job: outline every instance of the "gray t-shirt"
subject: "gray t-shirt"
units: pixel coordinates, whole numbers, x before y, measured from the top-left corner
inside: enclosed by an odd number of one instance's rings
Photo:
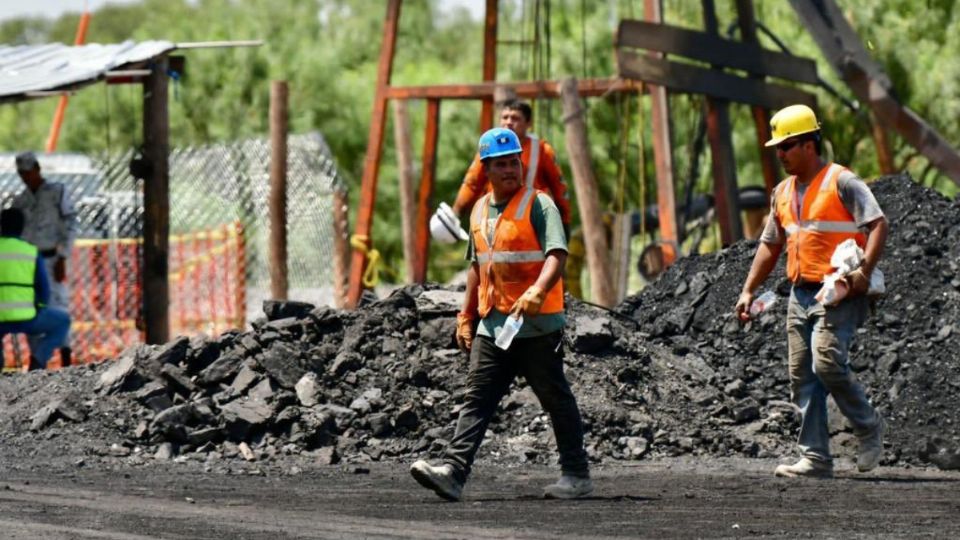
[[[885,215],[869,188],[863,180],[849,170],[843,170],[837,180],[838,192],[843,205],[853,217],[855,222],[862,232],[867,233],[869,224]],[[772,244],[783,244],[785,240],[785,235],[783,227],[777,218],[775,204],[776,190],[771,196],[771,210],[765,227],[760,237],[761,242]],[[803,198],[809,183],[802,185],[797,183],[798,197]]]

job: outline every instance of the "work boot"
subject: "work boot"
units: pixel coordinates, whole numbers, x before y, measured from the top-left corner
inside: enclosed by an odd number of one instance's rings
[[[582,497],[591,493],[594,488],[592,481],[589,477],[579,477],[563,474],[556,483],[549,485],[544,488],[544,497],[550,499],[570,499]]]
[[[69,367],[71,365],[72,357],[72,349],[69,347],[60,347],[61,368]]]
[[[456,479],[453,466],[449,464],[437,466],[433,466],[424,460],[418,460],[411,466],[410,471],[415,480],[424,487],[433,490],[438,496],[449,501],[459,501],[461,497],[463,485],[460,481]]]
[[[883,437],[885,429],[885,423],[882,418],[878,418],[878,422],[875,428],[871,432],[859,438],[859,448],[857,460],[857,467],[860,472],[867,472],[877,467],[883,454]]]
[[[800,477],[821,478],[832,478],[833,474],[832,464],[812,460],[805,457],[791,465],[784,464],[778,465],[775,471],[775,476],[779,477],[794,478]]]

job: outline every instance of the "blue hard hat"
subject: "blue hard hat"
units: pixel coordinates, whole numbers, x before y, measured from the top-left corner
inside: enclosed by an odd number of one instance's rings
[[[487,131],[479,138],[478,149],[481,161],[491,158],[520,153],[522,152],[521,144],[517,136],[512,130],[505,128],[497,127]]]

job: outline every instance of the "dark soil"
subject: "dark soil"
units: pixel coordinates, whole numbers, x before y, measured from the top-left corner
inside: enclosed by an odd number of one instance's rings
[[[170,469],[214,476],[298,477],[306,471],[345,471],[348,475],[386,466],[406,482],[405,466],[418,456],[437,456],[450,438],[463,394],[466,360],[453,341],[454,319],[462,293],[430,285],[406,287],[381,300],[370,298],[356,312],[341,311],[294,302],[266,302],[265,316],[250,329],[210,338],[180,338],[163,346],[137,346],[108,363],[0,377],[0,468],[41,479],[46,471],[74,471],[79,476],[104,474],[141,475],[154,486]],[[756,246],[746,241],[714,255],[684,258],[648,287],[610,312],[570,299],[566,334],[567,370],[586,422],[588,451],[596,470],[677,457],[714,464],[719,459],[761,458],[766,479],[771,459],[791,459],[798,425],[787,384],[783,316],[789,288],[779,268],[766,284],[781,296],[774,308],[746,326],[734,320],[732,309]],[[871,185],[892,224],[887,252],[881,264],[889,292],[857,337],[850,362],[889,424],[884,464],[915,480],[916,465],[960,470],[960,372],[957,368],[960,331],[960,206],[902,177],[885,177]],[[479,466],[505,472],[519,465],[549,465],[557,459],[549,421],[524,381],[519,380],[502,404],[479,454]],[[725,471],[730,494],[754,502],[760,494],[776,499],[781,483],[736,479],[737,471]],[[848,468],[856,440],[834,407],[830,427],[841,472]],[[654,491],[632,488],[605,494],[620,504],[637,503],[671,488],[668,474],[653,481]],[[708,487],[690,473],[675,480],[694,495],[681,507],[692,513],[705,500],[716,502]],[[692,524],[683,530],[695,536],[737,536],[730,523],[715,531]],[[775,516],[764,516],[763,535],[796,536],[798,527],[773,528]],[[517,491],[515,473],[498,472],[508,488],[486,478],[489,491]],[[512,532],[537,535],[538,529],[512,522]],[[372,501],[383,500],[375,485],[361,490]],[[590,533],[617,536],[624,531],[604,526]],[[606,506],[597,510],[598,519],[608,519]],[[400,506],[395,519],[405,519],[406,508]]]

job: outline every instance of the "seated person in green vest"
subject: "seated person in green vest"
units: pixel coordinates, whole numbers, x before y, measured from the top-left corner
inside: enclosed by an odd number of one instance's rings
[[[70,316],[65,310],[46,306],[50,296],[50,287],[43,259],[36,247],[20,239],[24,227],[25,219],[22,210],[10,208],[0,212],[0,335],[20,333],[41,336],[31,355],[29,370],[44,369],[54,350],[64,342],[70,326]]]

